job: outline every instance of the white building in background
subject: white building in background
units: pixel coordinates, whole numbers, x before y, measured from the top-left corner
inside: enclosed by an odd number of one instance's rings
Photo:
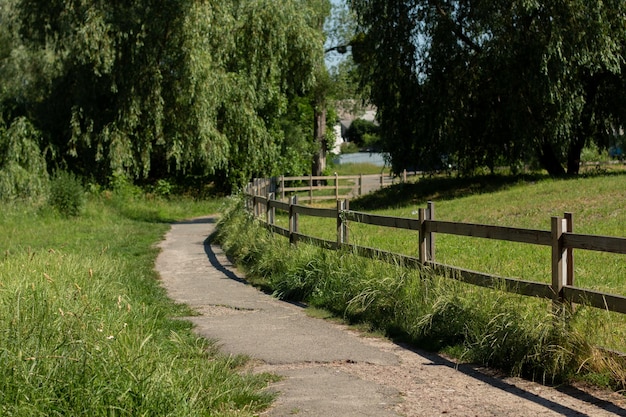
[[[341,151],[341,146],[344,142],[344,139],[342,133],[342,127],[341,123],[337,123],[333,128],[335,140],[334,146],[331,150],[332,154],[338,155]]]
[[[341,106],[338,110],[339,118],[339,122],[334,127],[335,145],[331,151],[337,155],[341,152],[341,145],[346,142],[346,133],[353,121],[357,119],[361,119],[372,122],[376,122],[376,109],[372,106],[366,107],[364,112],[360,115],[356,115],[353,111],[346,110],[345,106]],[[355,107],[353,102],[351,107]]]

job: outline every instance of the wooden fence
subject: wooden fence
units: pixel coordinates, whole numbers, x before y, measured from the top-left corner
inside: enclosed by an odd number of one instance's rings
[[[317,208],[298,204],[297,196],[291,197],[289,202],[275,200],[273,191],[263,195],[267,189],[258,186],[260,181],[246,188],[246,206],[257,218],[265,220],[268,229],[287,238],[294,244],[302,241],[329,249],[348,249],[364,257],[400,263],[409,267],[427,269],[464,282],[484,287],[495,288],[522,295],[551,299],[556,309],[571,303],[587,305],[619,313],[626,314],[626,297],[592,290],[579,288],[574,285],[574,249],[580,249],[621,254],[626,254],[626,238],[579,234],[573,232],[573,216],[568,212],[562,217],[552,217],[549,231],[435,220],[435,205],[430,201],[425,209],[420,207],[418,219],[384,216],[349,210],[348,200],[338,200],[336,208]],[[515,242],[552,247],[551,261],[552,279],[550,284],[493,275],[442,264],[435,262],[435,237],[437,233]],[[350,244],[348,222],[355,222],[384,227],[413,230],[418,232],[419,256],[413,257]],[[337,241],[329,241],[298,233],[299,215],[329,218],[336,218]],[[289,216],[288,229],[275,225],[275,210],[285,211]]]
[[[333,200],[347,199],[360,196],[377,189],[383,188],[399,181],[406,183],[408,176],[418,173],[410,173],[404,170],[402,174],[395,178],[384,173],[367,175],[339,175],[335,174],[331,176],[294,176],[288,177],[284,176],[266,179],[257,179],[249,186],[248,190],[255,189],[258,195],[266,195],[271,192],[275,195],[277,200],[285,201],[295,193],[306,193],[309,202],[332,199]],[[326,195],[318,193],[326,191]]]

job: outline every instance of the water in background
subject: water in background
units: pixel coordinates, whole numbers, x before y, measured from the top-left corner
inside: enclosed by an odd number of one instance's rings
[[[334,157],[333,160],[335,164],[363,163],[367,163],[382,167],[385,166],[385,156],[388,154],[382,153],[357,152],[359,153],[342,154]]]

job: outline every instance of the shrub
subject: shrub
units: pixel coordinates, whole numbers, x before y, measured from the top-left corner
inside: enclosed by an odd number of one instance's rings
[[[341,154],[346,154],[355,153],[359,152],[359,148],[357,144],[353,142],[345,142],[343,143],[342,143],[340,148],[341,150]]]
[[[52,179],[50,188],[49,205],[55,209],[61,214],[67,217],[73,217],[79,215],[85,204],[85,193],[82,185],[80,181],[74,174],[63,171],[57,171]]]

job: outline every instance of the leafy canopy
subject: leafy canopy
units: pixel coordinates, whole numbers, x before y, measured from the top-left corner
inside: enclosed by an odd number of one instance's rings
[[[61,166],[103,182],[116,173],[135,178],[157,179],[173,175],[210,175],[226,189],[240,185],[254,175],[269,175],[292,164],[283,152],[288,140],[307,141],[311,138],[286,138],[282,119],[294,101],[315,83],[313,67],[322,60],[323,36],[319,26],[321,0],[228,0],[175,0],[164,2],[153,0],[117,1],[5,0],[0,8],[0,73],[4,81],[0,93],[0,109],[8,120],[23,116],[42,132],[50,166]]]
[[[578,173],[581,149],[590,142],[606,148],[614,138],[613,134],[626,120],[626,100],[622,94],[626,31],[626,4],[616,0],[593,2],[582,0],[561,0],[546,2],[523,0],[470,1],[464,0],[412,0],[388,2],[380,0],[352,0],[351,5],[358,15],[359,27],[353,42],[354,57],[358,63],[362,81],[369,89],[372,101],[378,107],[382,133],[396,170],[416,164],[435,165],[444,156],[454,156],[463,171],[469,172],[477,167],[537,162],[551,174]]]

